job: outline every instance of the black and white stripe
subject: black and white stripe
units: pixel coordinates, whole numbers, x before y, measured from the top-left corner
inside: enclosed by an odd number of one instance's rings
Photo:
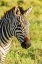
[[[28,9],[24,11],[22,8],[20,7],[13,7],[13,8],[6,12],[2,18],[1,17],[0,24],[0,64],[2,64],[2,62],[3,62],[5,58],[7,53],[9,52],[10,48],[11,40],[12,40],[14,36],[21,42],[21,46],[26,49],[26,48],[30,47],[30,40],[28,38],[28,34],[30,34],[26,31],[30,28],[29,27],[28,28],[29,24],[26,19],[24,15],[24,12],[26,13],[28,10]],[[30,7],[29,12],[30,14],[31,9]]]
[[[25,41],[24,40],[24,36],[22,32],[21,27],[20,21],[17,20],[19,19],[15,16],[13,11],[15,11],[13,9],[7,12],[6,13],[2,18],[0,21],[0,64],[2,64],[2,63],[4,60],[6,56],[7,52],[9,52],[11,42],[10,39],[13,40],[11,39],[13,36],[17,37],[17,39],[21,42]]]

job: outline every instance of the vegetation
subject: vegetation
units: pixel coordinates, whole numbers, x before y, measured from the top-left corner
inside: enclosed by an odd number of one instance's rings
[[[5,12],[14,6],[18,5],[21,6],[25,9],[31,6],[33,6],[33,10],[32,11],[27,17],[28,21],[29,19],[30,25],[30,31],[31,43],[31,47],[28,49],[23,49],[20,44],[17,40],[18,39],[14,38],[11,44],[11,49],[9,53],[8,53],[4,62],[4,64],[42,64],[42,0],[0,0],[0,18],[4,15],[4,11]]]

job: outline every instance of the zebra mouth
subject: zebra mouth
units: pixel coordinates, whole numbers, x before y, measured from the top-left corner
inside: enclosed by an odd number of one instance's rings
[[[30,40],[28,40],[27,36],[24,41],[21,45],[22,47],[26,49],[30,47],[31,45]]]

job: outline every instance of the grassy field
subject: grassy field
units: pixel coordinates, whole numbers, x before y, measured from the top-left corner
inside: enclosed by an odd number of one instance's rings
[[[32,11],[28,16],[27,14],[27,19],[29,20],[30,24],[30,32],[31,44],[32,44],[30,48],[28,49],[23,49],[20,44],[16,38],[14,38],[11,44],[11,48],[9,53],[7,55],[5,60],[3,64],[42,64],[42,0],[0,0],[0,18],[4,15],[4,11],[5,12],[14,6],[18,5],[23,7],[25,9],[31,6],[33,6],[33,10]]]

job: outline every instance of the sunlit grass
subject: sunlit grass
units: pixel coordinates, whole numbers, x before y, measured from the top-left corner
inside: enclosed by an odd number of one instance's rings
[[[10,9],[10,8],[14,6],[19,5],[23,7],[25,9],[31,6],[33,6],[33,10],[32,11],[27,17],[28,21],[29,19],[30,25],[30,33],[31,43],[31,47],[28,49],[27,50],[22,48],[20,44],[17,40],[18,39],[14,38],[11,44],[11,48],[9,53],[8,53],[4,62],[4,64],[42,64],[42,0],[8,0],[10,1],[6,0],[0,0],[0,18],[4,15],[4,11],[5,12]],[[3,2],[2,3],[2,1],[3,1]]]

